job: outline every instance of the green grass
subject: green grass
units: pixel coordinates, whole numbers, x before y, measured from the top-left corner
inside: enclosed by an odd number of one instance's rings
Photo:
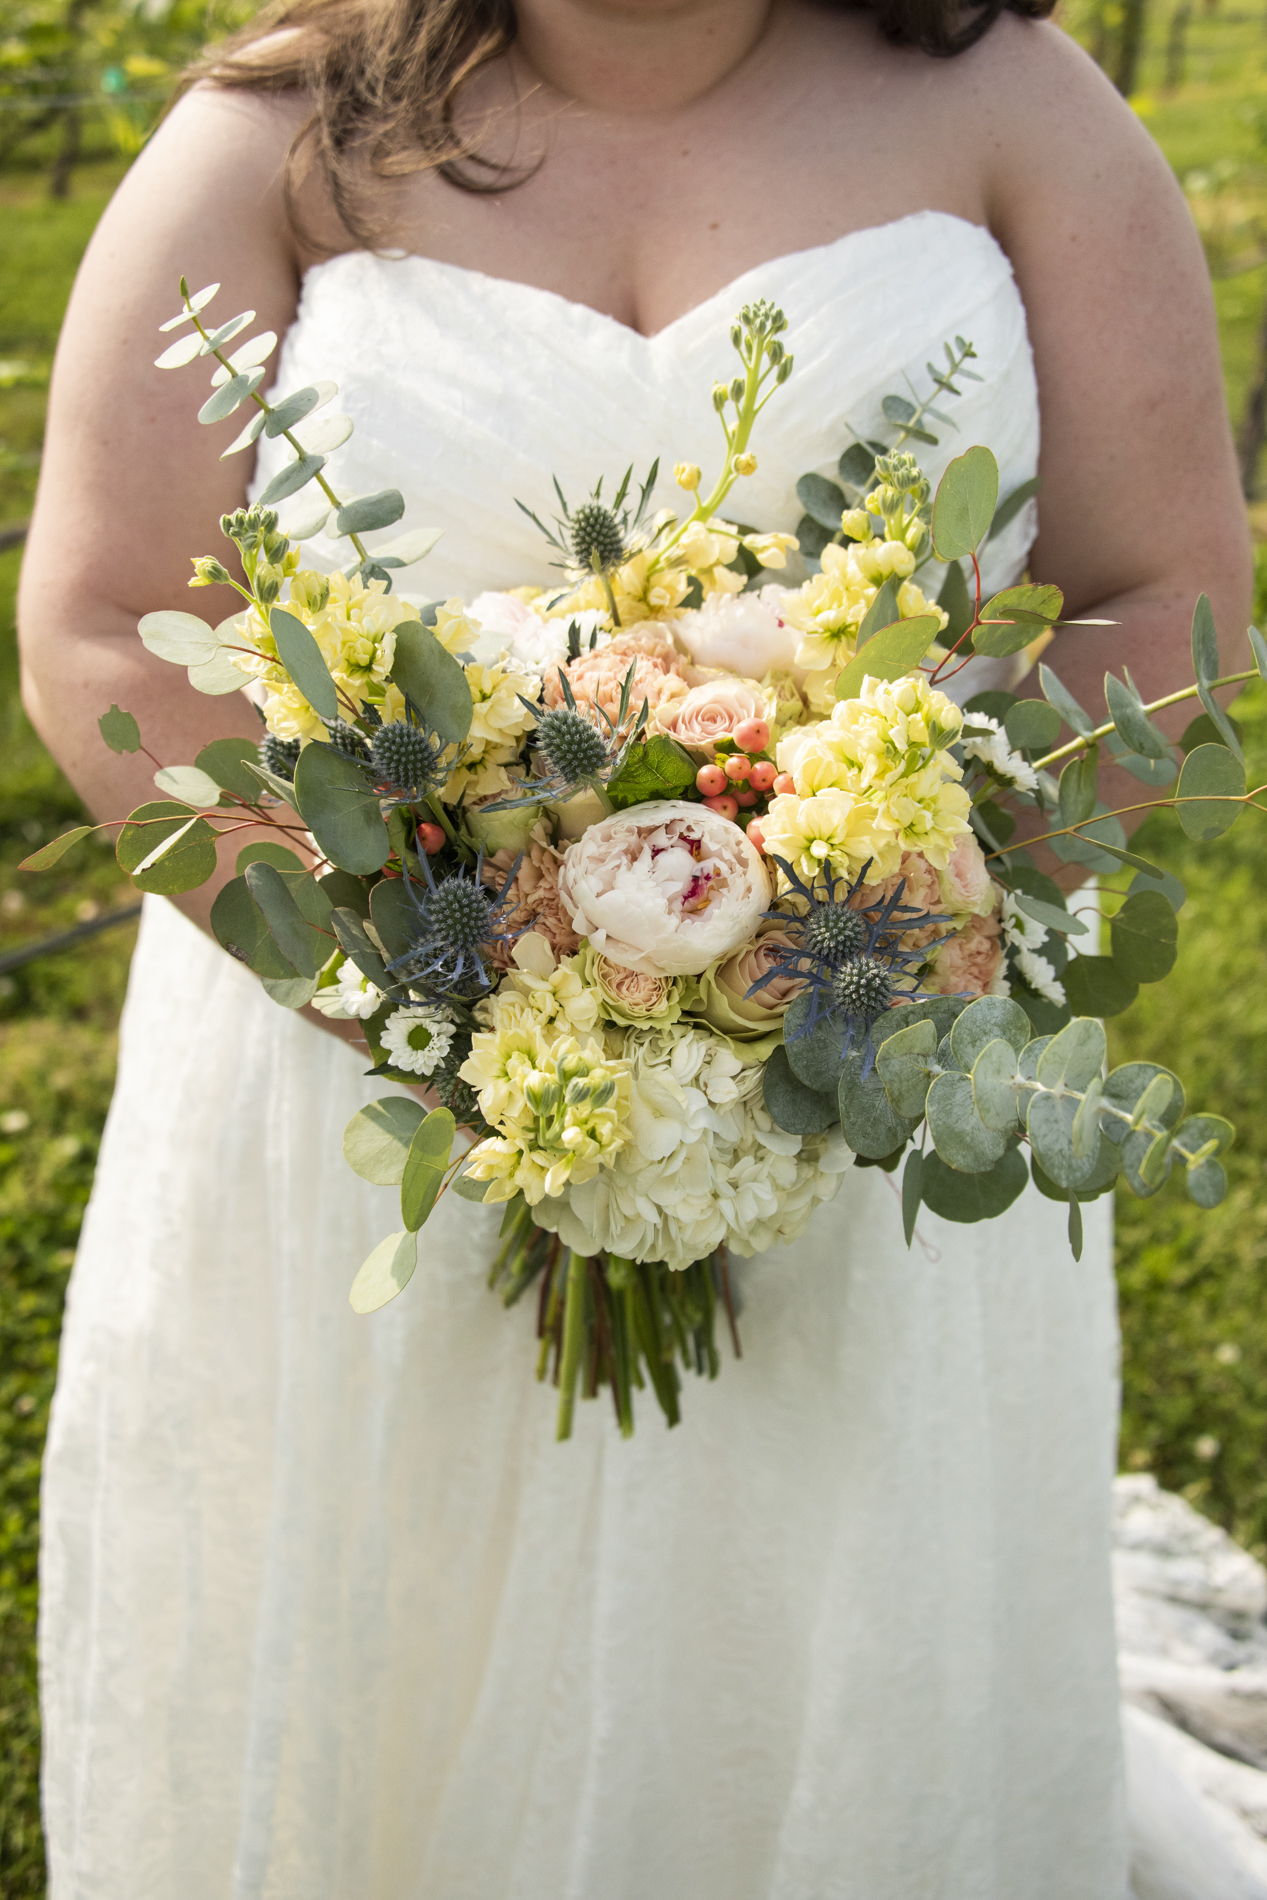
[[[1263,1295],[1267,1216],[1261,1173],[1267,1150],[1267,989],[1262,982],[1263,900],[1267,884],[1267,827],[1251,815],[1215,846],[1189,844],[1170,818],[1151,820],[1140,845],[1183,877],[1189,890],[1177,970],[1110,1027],[1115,1061],[1147,1052],[1183,1074],[1193,1104],[1225,1112],[1239,1124],[1227,1202],[1213,1214],[1198,1213],[1176,1185],[1148,1202],[1119,1201],[1119,1266],[1124,1353],[1123,1462],[1185,1493],[1253,1548],[1267,1554],[1267,1331]],[[34,1900],[45,1892],[37,1797],[38,1733],[34,1688],[35,1565],[39,1462],[54,1374],[60,1308],[112,1082],[115,1031],[133,932],[125,928],[0,980],[0,1672],[0,1892],[6,1900]],[[1238,415],[1252,366],[1267,277],[1253,253],[1267,241],[1267,39],[1261,15],[1199,12],[1192,23],[1188,86],[1169,98],[1162,93],[1161,32],[1152,33],[1142,75],[1141,113],[1189,191],[1213,263],[1229,405]],[[98,159],[82,170],[69,203],[49,205],[33,172],[0,174],[0,525],[28,513],[43,421],[44,384],[75,265],[122,165]],[[17,860],[79,815],[77,800],[30,730],[18,707],[11,618],[17,555],[0,555],[0,947],[67,927],[90,906],[114,907],[130,896],[106,846],[87,846],[38,881],[16,872]],[[1238,704],[1258,782],[1267,776],[1267,687]]]

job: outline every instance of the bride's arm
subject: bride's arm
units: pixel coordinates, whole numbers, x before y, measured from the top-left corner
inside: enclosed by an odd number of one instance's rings
[[[1004,18],[996,29],[988,98],[1002,141],[991,222],[1013,263],[1028,313],[1041,399],[1039,535],[1030,564],[1035,578],[1064,588],[1068,613],[1112,618],[1115,628],[1060,631],[1045,657],[1088,711],[1104,719],[1104,671],[1128,668],[1147,700],[1192,684],[1188,634],[1197,595],[1210,594],[1226,672],[1251,665],[1245,634],[1253,594],[1251,549],[1226,410],[1211,289],[1201,247],[1180,190],[1156,145],[1096,66],[1059,30]],[[1130,805],[1146,795],[1135,780],[1115,772],[1111,802]],[[1176,737],[1200,708],[1190,700],[1158,720]],[[1036,36],[1048,42],[1034,59]]]

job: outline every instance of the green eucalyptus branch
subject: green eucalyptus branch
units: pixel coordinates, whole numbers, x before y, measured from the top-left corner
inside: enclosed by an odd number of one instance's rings
[[[1038,771],[1048,769],[1051,765],[1074,755],[1117,731],[1116,723],[1111,720],[1086,735],[1079,736],[1033,763],[1033,770]],[[1201,695],[1201,686],[1195,683],[1190,687],[1183,689],[1149,704],[1141,705],[1140,710],[1147,715]],[[1257,667],[1215,679],[1208,682],[1209,690],[1229,685],[1245,683],[1260,676]]]
[[[1176,808],[1182,804],[1196,804],[1232,803],[1240,805],[1250,805],[1259,810],[1267,810],[1254,801],[1267,791],[1266,783],[1243,794],[1204,793],[1145,801],[1092,815],[1071,825],[1055,829],[997,849],[986,854],[987,861],[1063,836],[1083,836],[1085,827],[1102,823],[1111,818],[1162,809]],[[1092,836],[1083,838],[1085,842],[1098,847],[1101,841]]]

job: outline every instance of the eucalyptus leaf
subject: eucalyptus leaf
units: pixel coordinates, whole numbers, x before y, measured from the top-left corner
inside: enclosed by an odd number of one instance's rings
[[[179,895],[204,883],[216,870],[216,833],[188,805],[171,801],[153,801],[137,808],[123,827],[116,842],[116,857],[123,871],[130,873],[136,886],[145,892],[163,895]]]
[[[258,801],[260,786],[253,773],[244,769],[243,760],[258,763],[257,747],[246,738],[223,738],[211,742],[200,750],[195,761],[196,767],[219,787],[251,803]]]
[[[380,953],[367,935],[362,917],[349,907],[337,906],[332,910],[331,925],[341,948],[362,974],[381,991],[388,993],[393,986]]]
[[[393,525],[404,514],[404,499],[397,489],[388,489],[354,499],[336,510],[334,532],[340,536],[363,533]]]
[[[934,1022],[927,1020],[900,1030],[882,1043],[876,1057],[876,1067],[891,1103],[900,1116],[916,1121],[923,1117],[930,1081],[929,1061],[935,1054],[938,1043],[938,1033]]]
[[[112,752],[119,754],[133,754],[140,750],[141,744],[139,726],[133,715],[120,709],[116,704],[112,704],[110,711],[99,718],[98,724],[102,739]]]
[[[1011,1043],[1001,1036],[986,1044],[974,1062],[971,1074],[973,1098],[977,1114],[986,1127],[1004,1134],[1012,1133],[1021,1117],[1016,1084],[1019,1072],[1018,1053]]]
[[[1139,981],[1111,956],[1080,954],[1070,960],[1062,975],[1067,1001],[1077,1017],[1111,1017],[1121,1013],[1135,1001]]]
[[[899,1116],[891,1104],[876,1067],[863,1079],[863,1055],[854,1048],[843,1059],[837,1097],[840,1120],[845,1140],[856,1154],[872,1160],[884,1159],[902,1146],[918,1125],[915,1119]]]
[[[1174,782],[1179,770],[1172,756],[1159,760],[1145,758],[1136,754],[1128,753],[1116,757],[1114,762],[1144,786],[1160,789]]]
[[[1225,1197],[1227,1189],[1227,1178],[1225,1170],[1217,1160],[1211,1158],[1186,1172],[1186,1185],[1189,1196],[1200,1207],[1208,1209],[1218,1206]]]
[[[370,894],[371,915],[374,928],[390,961],[405,956],[416,942],[419,929],[417,914],[407,884],[403,878],[385,878],[373,887]]]
[[[1173,967],[1177,952],[1178,925],[1175,912],[1166,897],[1158,891],[1141,890],[1130,894],[1112,921],[1112,947],[1115,966],[1127,977],[1140,984],[1160,981]]]
[[[349,1294],[349,1303],[358,1314],[369,1314],[381,1308],[398,1295],[408,1283],[417,1266],[417,1234],[406,1231],[390,1235],[376,1246],[358,1271]]]
[[[390,846],[385,822],[364,771],[353,760],[347,759],[322,742],[311,742],[303,748],[296,765],[294,790],[301,816],[311,830],[323,855],[337,868],[362,876],[380,869],[389,856]]]
[[[1067,826],[1080,825],[1093,816],[1097,802],[1098,768],[1097,748],[1093,746],[1085,756],[1070,760],[1061,773],[1059,784],[1060,821]]]
[[[1076,1150],[1073,1131],[1079,1105],[1074,1097],[1040,1093],[1032,1096],[1028,1107],[1027,1130],[1031,1146],[1044,1171],[1056,1186],[1067,1191],[1085,1187],[1095,1171],[1097,1160],[1096,1148],[1080,1156]]]
[[[482,1204],[485,1200],[486,1195],[493,1183],[473,1178],[463,1169],[452,1180],[448,1191],[466,1201]]]
[[[1202,592],[1196,604],[1191,629],[1191,651],[1195,679],[1202,684],[1207,684],[1219,676],[1219,660],[1217,636],[1211,605],[1208,596]]]
[[[997,1037],[1005,1039],[1018,1054],[1031,1038],[1029,1021],[1021,1007],[1009,998],[986,996],[972,1001],[956,1019],[950,1031],[950,1050],[955,1064],[966,1073],[970,1072],[978,1056],[988,1043]]]
[[[1094,730],[1094,722],[1050,668],[1040,662],[1039,669],[1039,681],[1044,696],[1074,733],[1087,738]]]
[[[205,286],[191,296],[187,293],[187,285],[182,277],[181,284],[181,292],[186,301],[187,306],[159,326],[161,332],[168,332],[191,320],[193,315],[201,313],[219,292],[220,286],[218,282]]]
[[[873,478],[876,457],[874,451],[862,442],[854,442],[842,454],[837,467],[841,480],[855,488],[865,490]]]
[[[211,696],[223,696],[243,689],[246,679],[240,668],[235,664],[233,656],[224,646],[218,646],[208,659],[189,665],[187,672],[190,683],[196,690]]]
[[[860,650],[877,632],[899,620],[899,608],[896,590],[891,580],[886,580],[880,586],[871,604],[859,625],[855,641],[855,650]]]
[[[1224,1117],[1208,1114],[1199,1114],[1182,1121],[1174,1131],[1173,1139],[1179,1152],[1189,1159],[1189,1166],[1200,1158],[1199,1153],[1222,1154],[1229,1149],[1235,1138],[1235,1126]]]
[[[1223,744],[1224,740],[1219,728],[1204,710],[1188,724],[1179,741],[1180,748],[1184,755],[1194,751],[1200,744]],[[1239,742],[1243,745],[1244,733],[1240,723],[1232,716],[1228,715],[1229,722],[1233,727]]]
[[[1044,750],[1054,745],[1060,729],[1060,715],[1046,700],[1026,698],[1018,701],[1008,712],[1003,722],[1008,741],[1013,747],[1023,750]]]
[[[244,875],[240,874],[223,886],[216,896],[210,914],[212,931],[224,949],[259,975],[274,980],[296,979],[300,975],[284,956],[274,940],[266,919],[252,895]]]
[[[1101,1022],[1088,1018],[1077,1018],[1051,1039],[1038,1061],[1036,1079],[1047,1089],[1055,1089],[1062,1085],[1075,1090],[1083,1090],[1091,1080],[1102,1073],[1107,1047],[1105,1033]]]
[[[1248,630],[1248,636],[1255,664],[1261,677],[1267,681],[1267,641],[1259,629],[1251,625]]]
[[[1031,1153],[1030,1171],[1035,1187],[1047,1198],[1067,1204],[1071,1192],[1082,1202],[1090,1202],[1100,1197],[1111,1188],[1121,1168],[1121,1157],[1117,1148],[1107,1141],[1101,1133],[1094,1169],[1086,1183],[1075,1190],[1058,1186],[1044,1171],[1037,1157]]]
[[[924,1155],[921,1179],[922,1197],[925,1205],[939,1217],[953,1222],[970,1224],[998,1217],[1018,1198],[1027,1184],[1029,1176],[1024,1160],[1017,1149],[1009,1148],[988,1172],[963,1173],[948,1166],[936,1153]]]
[[[374,559],[388,565],[404,567],[415,564],[427,556],[441,537],[443,529],[417,528],[406,532],[374,549]]]
[[[302,873],[303,867],[297,855],[286,847],[268,840],[263,840],[245,845],[238,854],[235,868],[238,875],[243,876],[248,865],[257,862],[269,863],[282,872]]]
[[[1020,892],[1015,899],[1017,906],[1023,913],[1051,930],[1071,935],[1085,935],[1088,928],[1083,920],[1055,906]]]
[[[317,878],[317,885],[326,909],[327,921],[335,907],[346,908],[364,920],[370,916],[369,888],[362,879],[334,868],[321,874]]]
[[[441,1107],[428,1113],[415,1132],[406,1159],[401,1188],[402,1220],[407,1231],[415,1232],[425,1223],[437,1198],[450,1157],[456,1130],[455,1118],[449,1109]]]
[[[807,1088],[793,1072],[784,1048],[776,1046],[765,1066],[763,1076],[763,1098],[766,1109],[778,1126],[790,1133],[804,1135],[822,1132],[833,1125],[838,1118],[836,1095]]]
[[[919,1149],[913,1147],[908,1154],[904,1168],[901,1193],[904,1236],[909,1249],[911,1244],[922,1196],[922,1175],[924,1158]]]
[[[198,421],[203,424],[214,424],[228,417],[256,390],[263,379],[265,372],[261,367],[234,376],[213,392],[198,412]]]
[[[50,869],[76,844],[97,828],[89,825],[74,827],[61,834],[21,861],[18,868],[25,871],[38,872]]]
[[[905,398],[895,394],[888,394],[881,399],[881,410],[887,421],[899,426],[904,426],[910,423],[916,415],[916,407]]]
[[[1122,1065],[1112,1070],[1105,1080],[1102,1097],[1103,1103],[1132,1117],[1137,1125],[1145,1118],[1172,1129],[1183,1115],[1184,1089],[1176,1076],[1153,1062],[1137,1062]],[[1109,1141],[1121,1146],[1130,1131],[1129,1125],[1113,1113],[1102,1116],[1102,1125]]]
[[[281,872],[267,862],[257,861],[247,867],[245,877],[248,888],[265,919],[275,942],[287,960],[301,977],[315,977],[328,960],[333,946],[329,939],[314,929],[296,903],[295,895]]]
[[[258,498],[259,506],[269,506],[297,492],[320,473],[325,464],[324,456],[317,454],[306,454],[282,468],[269,482]]]
[[[800,554],[813,573],[819,571],[823,551],[834,537],[806,514],[799,519],[795,530]]]
[[[977,446],[950,462],[939,483],[934,501],[932,520],[934,548],[939,560],[947,561],[971,555],[990,532],[998,497],[998,466],[993,454],[986,448]]]
[[[925,1109],[929,1133],[938,1154],[948,1165],[965,1173],[988,1172],[1002,1156],[1006,1145],[1005,1136],[986,1124],[976,1112],[971,1076],[944,1072],[934,1079],[929,1089]]]
[[[1154,760],[1170,760],[1170,743],[1144,710],[1137,696],[1111,672],[1106,672],[1104,681],[1106,705],[1118,733],[1132,751]]]
[[[298,810],[293,783],[282,778],[257,763],[252,763],[249,758],[242,758],[243,769],[259,780],[260,785],[294,809]]]
[[[994,540],[1019,513],[1028,501],[1036,497],[1041,485],[1039,477],[1035,476],[1018,485],[997,507],[991,525],[987,540]]]
[[[328,456],[344,444],[354,432],[353,418],[343,413],[333,413],[303,423],[293,431],[305,454]]]
[[[469,731],[473,712],[471,694],[462,665],[440,645],[434,634],[420,622],[405,621],[396,628],[396,646],[390,678],[408,697],[429,726],[446,744],[461,744]]]
[[[405,1165],[414,1136],[426,1118],[426,1112],[413,1097],[394,1095],[381,1097],[356,1113],[347,1124],[343,1138],[343,1155],[352,1169],[366,1181],[383,1186],[400,1186],[404,1178]]]
[[[215,808],[219,803],[221,788],[209,775],[195,766],[175,766],[161,769],[154,774],[154,782],[157,788],[168,796],[202,808]]]
[[[319,386],[309,384],[274,405],[265,422],[264,432],[266,437],[275,438],[293,428],[326,400]]]
[[[899,679],[917,667],[940,632],[940,621],[932,615],[919,615],[884,627],[874,634],[839,675],[835,689],[836,697],[841,700],[856,697],[867,677],[887,681]]]
[[[948,621],[941,637],[943,645],[950,647],[971,627],[974,616],[974,602],[960,563],[953,561],[948,564],[944,581],[938,597],[938,605],[947,613]]]
[[[1179,801],[1176,809],[1182,829],[1192,839],[1203,842],[1219,837],[1233,824],[1243,808],[1246,780],[1243,764],[1224,745],[1200,745],[1187,756],[1180,774],[1176,794]]]
[[[164,660],[184,666],[190,666],[210,660],[215,656],[218,644],[215,631],[206,622],[191,614],[175,610],[166,610],[144,615],[138,624],[138,632],[147,650]]]
[[[977,651],[993,657],[1004,657],[1020,651],[1029,645],[1058,619],[1063,605],[1063,596],[1059,588],[1048,585],[1023,585],[1010,588],[996,595],[982,607],[980,621],[973,634],[973,646]]]
[[[817,474],[809,473],[799,478],[796,488],[798,499],[810,518],[833,534],[840,530],[842,514],[848,506],[845,495],[837,484]]]
[[[315,638],[302,620],[282,607],[274,606],[270,611],[269,624],[281,662],[295,684],[316,713],[327,721],[334,721],[340,714],[337,690]]]
[[[223,346],[247,328],[255,320],[256,312],[248,310],[237,314],[220,325],[201,342],[200,354],[209,355],[218,350],[223,350]]]
[[[256,408],[239,434],[220,455],[220,461],[226,460],[250,446],[257,440],[267,419],[266,411]]]
[[[154,359],[154,367],[164,370],[184,367],[198,358],[202,353],[202,336],[195,328],[165,348],[158,358]],[[187,320],[187,313],[183,313],[180,319],[169,320],[174,322]],[[167,329],[166,323],[160,328]]]

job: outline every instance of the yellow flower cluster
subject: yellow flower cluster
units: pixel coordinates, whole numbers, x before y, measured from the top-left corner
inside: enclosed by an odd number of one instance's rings
[[[536,723],[522,700],[539,701],[541,689],[539,678],[519,672],[503,661],[486,666],[471,661],[464,669],[473,704],[472,724],[459,756],[459,761],[440,795],[446,804],[456,803],[463,792],[472,799],[497,795],[509,790],[513,781],[506,767],[516,763],[524,735]]]
[[[473,1179],[490,1183],[485,1199],[497,1203],[521,1192],[530,1206],[589,1180],[624,1147],[630,1136],[631,1069],[626,1059],[608,1056],[600,1036],[572,1033],[565,1008],[550,1014],[545,991],[500,991],[484,1009],[493,1026],[474,1035],[472,1052],[459,1073],[477,1091],[482,1114],[499,1132],[476,1145],[467,1169]],[[574,972],[569,973],[579,992],[583,988]],[[593,1010],[592,994],[584,995]]]
[[[936,869],[945,867],[957,840],[968,832],[969,797],[958,782],[963,769],[947,750],[961,728],[962,715],[954,703],[917,675],[889,683],[866,678],[858,698],[837,702],[828,721],[789,733],[778,745],[778,767],[793,777],[796,792],[776,796],[762,822],[766,850],[786,859],[808,879],[827,866],[836,876],[853,877],[870,860],[872,881],[894,874],[905,851],[919,850]]]
[[[704,595],[738,593],[746,585],[746,575],[733,569],[741,544],[752,552],[765,568],[785,567],[787,552],[798,546],[795,536],[780,533],[744,534],[731,523],[715,518],[692,523],[668,554],[660,554],[653,546],[639,551],[609,576],[620,625],[629,626],[642,620],[668,616],[680,610],[693,580],[698,582]],[[587,610],[610,610],[603,583],[597,576],[586,578],[567,598],[554,602],[548,610],[551,618]],[[671,514],[658,517],[654,527],[661,530],[673,520]]]
[[[822,553],[822,570],[785,598],[780,608],[781,616],[802,635],[795,663],[808,674],[807,693],[811,704],[825,707],[834,679],[854,655],[858,629],[885,582],[895,582],[899,619],[931,613],[944,629],[948,618],[944,610],[926,598],[921,588],[908,578],[914,570],[917,558],[904,541],[871,538],[843,545],[827,544]]]
[[[386,722],[403,716],[404,698],[387,679],[395,654],[395,631],[403,621],[417,619],[417,607],[386,591],[381,581],[303,571],[293,575],[286,609],[304,622],[313,635],[338,689],[358,706],[372,703]],[[269,730],[282,739],[324,738],[324,724],[278,662],[275,643],[262,611],[253,606],[237,624],[238,635],[254,650],[256,658],[236,657],[243,672],[262,680],[267,690],[264,711]]]

